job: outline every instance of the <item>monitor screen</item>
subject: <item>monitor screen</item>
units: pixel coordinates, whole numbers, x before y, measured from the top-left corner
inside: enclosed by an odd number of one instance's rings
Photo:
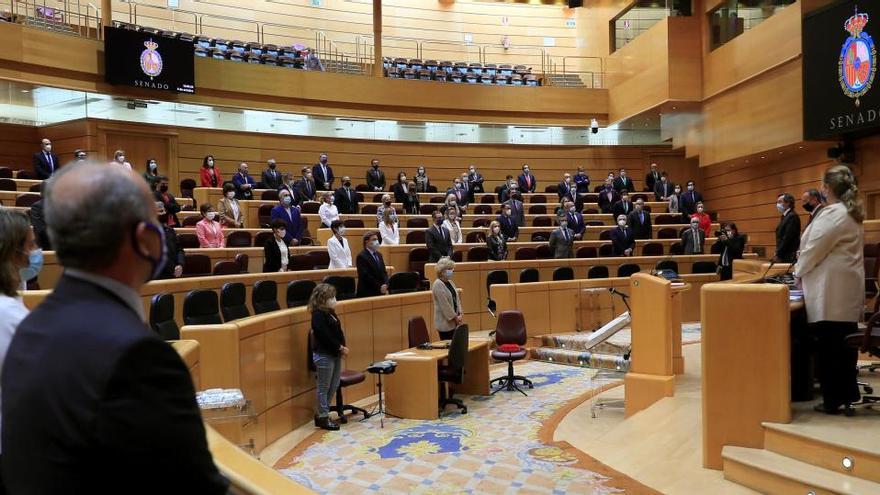
[[[874,37],[880,35],[880,2],[845,0],[811,13],[804,18],[802,28],[804,137],[809,140],[828,139],[862,135],[875,132],[880,124],[880,86],[880,81],[876,80],[878,59]]]
[[[119,28],[105,27],[105,63],[106,81],[111,84],[131,86],[148,90],[165,92],[194,93],[194,51],[192,43],[166,37]]]

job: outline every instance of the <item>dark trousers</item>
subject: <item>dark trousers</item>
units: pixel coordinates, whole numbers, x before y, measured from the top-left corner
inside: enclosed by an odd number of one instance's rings
[[[859,401],[860,395],[857,383],[857,368],[858,350],[845,345],[845,336],[858,332],[857,322],[842,322],[822,321],[812,324],[817,340],[817,365],[822,394],[825,406],[829,408],[836,408],[846,403],[853,403]]]
[[[719,275],[720,273],[720,280],[724,281],[732,279],[733,272],[733,268],[731,264],[730,266],[722,266],[721,265]]]

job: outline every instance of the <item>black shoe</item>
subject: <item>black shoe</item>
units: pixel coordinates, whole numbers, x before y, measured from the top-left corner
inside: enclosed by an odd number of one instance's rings
[[[834,407],[827,406],[823,403],[819,403],[814,406],[813,411],[819,412],[831,415],[838,415],[842,413],[840,406]]]
[[[329,417],[318,417],[316,423],[316,425],[320,428],[331,431],[336,431],[340,428],[338,424],[330,420]]]
[[[316,415],[314,417],[314,426],[317,427],[319,426],[319,417],[320,416]]]

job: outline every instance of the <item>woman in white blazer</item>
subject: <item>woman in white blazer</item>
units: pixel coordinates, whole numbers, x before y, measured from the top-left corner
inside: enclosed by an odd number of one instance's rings
[[[437,277],[432,286],[432,290],[434,309],[434,322],[441,340],[451,340],[454,330],[463,322],[461,307],[461,302],[458,296],[456,287],[452,282],[455,263],[451,258],[443,257],[435,265]]]
[[[804,231],[794,273],[803,288],[808,323],[812,325],[818,339],[818,364],[823,403],[816,406],[816,411],[838,414],[841,406],[858,401],[860,396],[857,384],[857,350],[848,347],[845,342],[845,336],[858,332],[857,324],[864,311],[863,231],[861,225],[864,215],[854,175],[848,167],[840,165],[831,168],[824,174],[822,190],[827,199],[827,206],[823,207]]]
[[[453,245],[461,244],[464,240],[464,235],[461,229],[457,210],[454,208],[450,208],[446,210],[446,218],[441,225],[449,231],[451,240]]]
[[[352,257],[348,240],[344,237],[345,229],[341,220],[337,220],[331,223],[331,227],[332,235],[327,243],[328,254],[330,259],[328,269],[348,268],[352,268]]]

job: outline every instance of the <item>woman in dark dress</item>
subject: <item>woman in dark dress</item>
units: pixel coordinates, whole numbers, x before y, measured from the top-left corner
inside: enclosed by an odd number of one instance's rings
[[[321,283],[316,286],[311,295],[308,305],[312,315],[311,330],[312,357],[317,373],[317,411],[315,417],[315,426],[328,430],[338,430],[340,425],[329,418],[329,409],[339,384],[343,357],[349,354],[340,320],[335,311],[336,301],[336,290],[331,284]],[[340,417],[341,422],[346,422],[344,417]]]

